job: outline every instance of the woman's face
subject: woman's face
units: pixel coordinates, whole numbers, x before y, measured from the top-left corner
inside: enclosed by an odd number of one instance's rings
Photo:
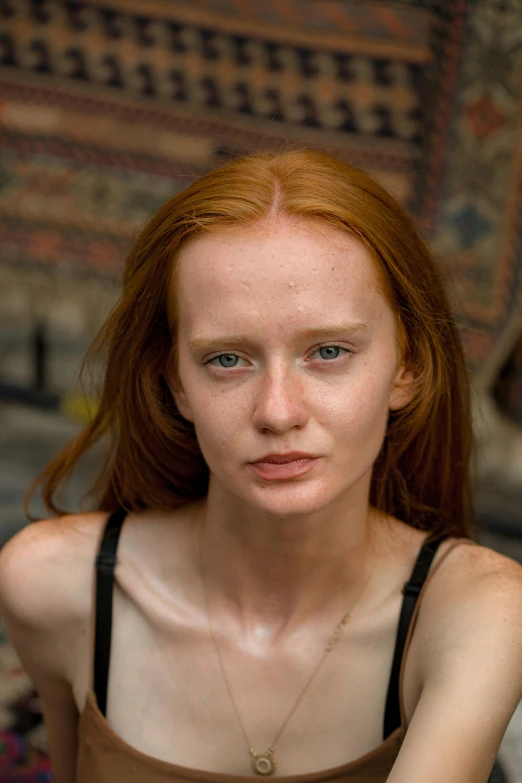
[[[394,314],[376,284],[372,260],[361,242],[346,232],[308,221],[287,222],[250,233],[201,236],[183,248],[179,257],[178,324],[179,383],[172,389],[181,414],[194,423],[201,450],[209,467],[213,486],[271,514],[284,515],[307,513],[321,509],[344,494],[349,498],[368,492],[371,469],[384,439],[389,409],[403,407],[411,398],[411,374],[399,365]],[[282,468],[251,465],[266,454],[283,454],[294,451],[304,452],[317,458]]]

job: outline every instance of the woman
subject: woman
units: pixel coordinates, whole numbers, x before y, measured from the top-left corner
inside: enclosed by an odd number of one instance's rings
[[[57,783],[237,781],[272,775],[294,782],[480,783],[487,780],[499,745],[522,691],[522,572],[517,563],[475,543],[469,490],[470,414],[464,359],[440,275],[413,224],[391,197],[363,173],[317,150],[288,150],[278,154],[253,153],[206,174],[168,202],[141,232],[128,260],[121,299],[94,348],[108,353],[100,409],[80,437],[55,459],[43,475],[45,502],[58,517],[26,528],[4,548],[0,570],[2,609],[14,644],[41,695]],[[104,441],[107,455],[95,489],[97,512],[63,515],[55,495],[86,450]]]

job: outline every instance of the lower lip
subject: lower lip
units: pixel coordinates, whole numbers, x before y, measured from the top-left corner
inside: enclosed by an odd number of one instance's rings
[[[279,464],[264,462],[250,463],[249,466],[256,475],[262,479],[268,481],[294,479],[301,476],[310,471],[318,460],[318,458],[307,458],[294,460],[290,462]]]

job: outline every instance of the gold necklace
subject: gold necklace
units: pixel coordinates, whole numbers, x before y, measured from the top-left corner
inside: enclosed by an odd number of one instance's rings
[[[251,762],[253,771],[258,775],[267,776],[273,775],[276,769],[276,763],[273,758],[276,745],[287,725],[328,655],[336,646],[342,635],[343,628],[347,623],[352,613],[368,584],[373,573],[373,568],[368,576],[350,609],[334,627],[332,634],[328,638],[323,654],[307,681],[304,687],[287,715],[274,740],[266,751],[256,751],[251,745],[230,686],[219,647],[213,631],[203,565],[202,550],[203,524],[201,526],[199,541],[199,553],[202,587],[204,596],[209,634],[214,646],[228,693],[249,753],[252,758]]]

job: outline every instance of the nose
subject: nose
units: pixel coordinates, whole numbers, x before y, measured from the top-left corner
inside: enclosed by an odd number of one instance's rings
[[[305,403],[304,386],[296,371],[284,366],[268,368],[261,380],[258,393],[256,397],[253,418],[253,425],[260,431],[270,431],[277,434],[282,434],[295,427],[302,428],[306,425],[309,417]]]

